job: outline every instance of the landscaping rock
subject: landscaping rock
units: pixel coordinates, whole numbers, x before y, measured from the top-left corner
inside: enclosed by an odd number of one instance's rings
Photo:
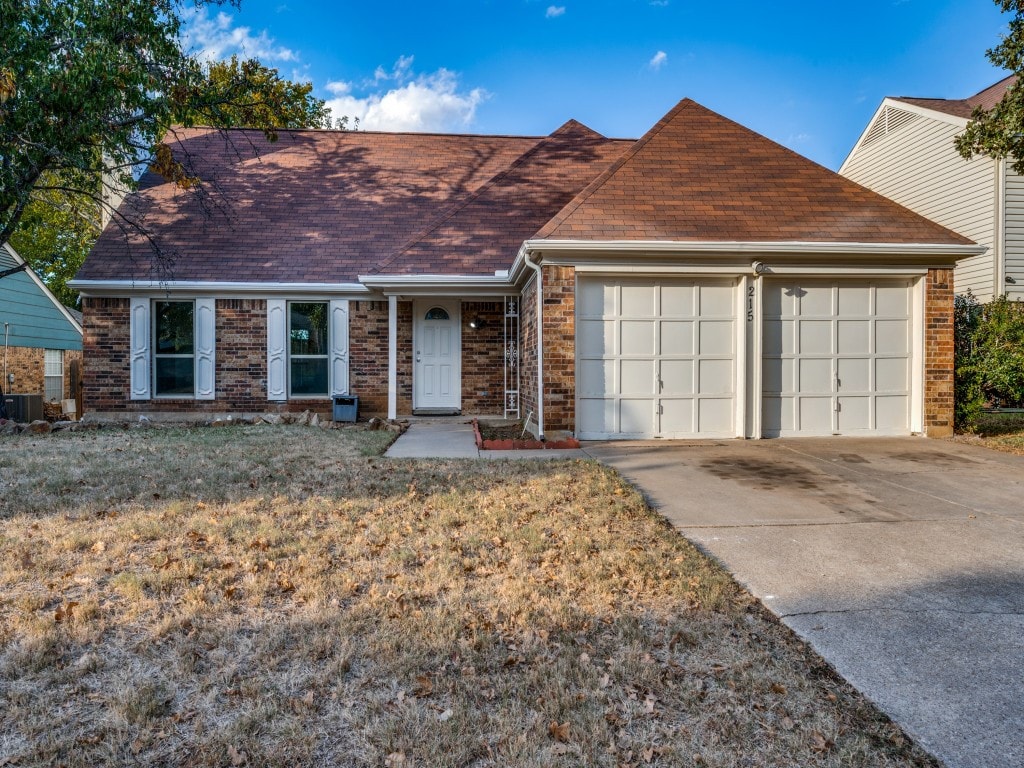
[[[0,424],[0,435],[14,435],[19,434],[22,430],[22,426],[13,421],[8,420]]]
[[[265,423],[271,425],[278,425],[282,423],[282,418],[280,414],[272,413],[266,413],[261,416],[261,420]]]
[[[52,431],[65,431],[63,430],[73,431],[77,422],[66,420],[58,421],[51,424]]]
[[[367,430],[373,431],[380,430],[384,426],[384,422],[380,419],[375,417],[370,419],[367,423]]]
[[[50,422],[43,420],[35,420],[28,425],[27,430],[29,433],[36,434],[49,434],[52,430]]]
[[[320,418],[318,414],[314,413],[309,416],[308,421],[308,425],[312,427],[320,427]]]

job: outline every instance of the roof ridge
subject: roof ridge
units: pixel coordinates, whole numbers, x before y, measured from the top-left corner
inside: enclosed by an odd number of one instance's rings
[[[366,135],[443,137],[497,139],[532,139],[541,140],[550,135],[507,134],[490,134],[434,131],[398,131],[351,129],[347,130],[341,129],[277,127],[271,129],[279,134],[286,133],[304,133],[350,135]],[[168,129],[214,131],[223,132],[253,132],[262,134],[264,130],[260,128],[242,127],[222,128],[206,125],[194,125],[186,126],[178,124],[172,124]]]
[[[397,260],[428,235],[437,230],[444,224],[450,221],[460,212],[481,196],[485,191],[493,188],[503,177],[507,177],[514,170],[522,166],[541,149],[557,141],[565,141],[571,139],[614,141],[574,119],[570,119],[550,134],[542,138],[507,167],[490,178],[478,188],[455,202],[437,219],[410,238],[387,258],[375,266],[371,273],[376,274]],[[577,127],[585,128],[586,136],[566,131]]]
[[[697,104],[688,98],[683,98],[627,151],[589,184],[537,231],[535,237],[542,239],[570,216],[620,169],[628,162],[655,136],[662,131],[687,104]]]

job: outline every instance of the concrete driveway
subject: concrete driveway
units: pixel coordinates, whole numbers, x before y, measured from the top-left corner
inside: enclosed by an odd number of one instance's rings
[[[720,560],[745,586],[822,654],[845,677],[951,768],[1024,767],[1024,459],[962,444],[918,438],[847,438],[695,443],[661,442],[584,444],[586,451],[636,483],[683,534]]]

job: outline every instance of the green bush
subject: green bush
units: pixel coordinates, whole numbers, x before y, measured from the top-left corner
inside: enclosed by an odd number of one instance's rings
[[[956,296],[954,310],[956,427],[961,430],[974,431],[982,410],[985,406],[1008,407],[1021,407],[1024,403],[1024,304],[1001,296],[986,304],[979,303],[971,294]]]

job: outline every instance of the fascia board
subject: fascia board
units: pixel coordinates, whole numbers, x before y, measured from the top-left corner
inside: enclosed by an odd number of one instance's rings
[[[332,296],[342,298],[366,299],[372,292],[370,288],[358,283],[315,283],[176,281],[100,280],[72,280],[67,284],[86,296],[120,296],[138,294],[166,294],[215,295],[219,297],[248,297],[298,295]]]
[[[572,241],[532,240],[523,244],[528,252],[558,253],[588,253],[594,256],[606,254],[613,257],[617,253],[643,254],[660,257],[711,254],[782,255],[798,258],[831,255],[870,257],[951,257],[955,259],[982,254],[988,249],[979,245],[932,243],[872,243],[781,241]]]

